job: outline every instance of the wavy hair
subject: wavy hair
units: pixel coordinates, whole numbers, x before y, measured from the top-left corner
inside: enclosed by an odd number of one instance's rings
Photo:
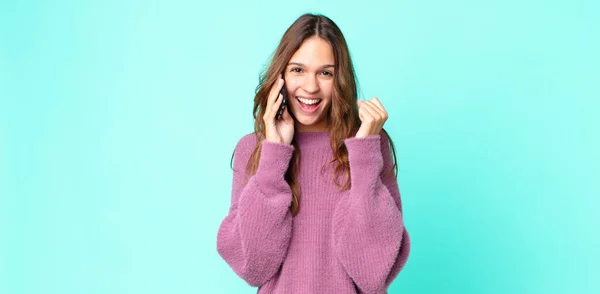
[[[254,131],[257,143],[247,163],[245,172],[248,177],[255,174],[258,167],[262,145],[262,141],[266,136],[264,122],[262,118],[265,112],[270,89],[277,83],[280,74],[286,67],[292,56],[307,38],[317,36],[329,42],[332,47],[335,60],[334,83],[331,107],[327,113],[328,129],[330,136],[330,144],[335,158],[325,165],[337,163],[333,171],[333,178],[340,191],[351,189],[348,153],[343,140],[355,135],[361,125],[357,104],[357,81],[346,41],[339,27],[329,18],[323,15],[306,13],[300,16],[285,32],[266,70],[261,72],[255,93],[253,113],[254,119]],[[301,189],[296,181],[300,159],[300,152],[295,136],[291,143],[295,148],[290,164],[284,178],[289,185],[293,195],[290,209],[293,216],[299,214]],[[397,164],[394,144],[386,131],[382,129],[382,135],[386,137],[393,157],[393,166],[388,172],[388,176],[397,176]],[[342,184],[337,180],[340,174],[346,179]]]

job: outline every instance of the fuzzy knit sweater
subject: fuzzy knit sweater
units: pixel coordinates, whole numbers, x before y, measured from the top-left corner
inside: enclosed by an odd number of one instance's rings
[[[407,262],[410,249],[410,240],[403,221],[401,198],[395,177],[386,173],[392,167],[392,159],[386,135],[374,135],[363,138],[348,138],[343,141],[347,149],[350,168],[351,189],[340,192],[333,181],[333,169],[336,164],[325,164],[334,158],[328,132],[296,132],[295,136],[300,152],[300,166],[297,181],[301,189],[299,214],[293,218],[290,211],[292,192],[284,176],[290,164],[294,145],[263,141],[258,167],[255,175],[245,176],[246,165],[257,141],[253,133],[244,136],[238,143],[234,152],[234,166],[231,203],[228,214],[221,223],[217,236],[217,251],[238,276],[252,286],[258,287],[258,293],[386,293],[389,286]],[[346,177],[342,176],[338,181],[343,183]]]

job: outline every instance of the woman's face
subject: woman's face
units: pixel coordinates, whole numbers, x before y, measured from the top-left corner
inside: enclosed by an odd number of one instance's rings
[[[327,113],[331,105],[333,84],[334,82],[334,57],[331,45],[325,40],[317,36],[313,36],[305,40],[300,47],[293,55],[285,70],[285,84],[287,88],[289,97],[288,106],[296,120],[296,131],[303,132],[307,132],[326,131],[328,123],[327,118]]]

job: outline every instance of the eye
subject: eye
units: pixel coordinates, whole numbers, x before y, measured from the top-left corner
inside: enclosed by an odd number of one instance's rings
[[[332,76],[334,74],[330,73],[332,72],[326,71],[321,72],[325,75],[327,75]]]
[[[302,69],[297,67],[292,68],[290,71],[293,72],[297,72],[297,73],[302,71]]]

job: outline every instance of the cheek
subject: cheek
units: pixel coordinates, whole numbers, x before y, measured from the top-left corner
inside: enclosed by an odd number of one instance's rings
[[[323,85],[322,89],[324,96],[328,98],[328,100],[330,100],[332,96],[333,90],[333,83],[329,82]]]
[[[297,80],[293,79],[292,80],[286,81],[286,86],[289,92],[295,93],[298,88],[299,88],[300,84],[301,83]]]

